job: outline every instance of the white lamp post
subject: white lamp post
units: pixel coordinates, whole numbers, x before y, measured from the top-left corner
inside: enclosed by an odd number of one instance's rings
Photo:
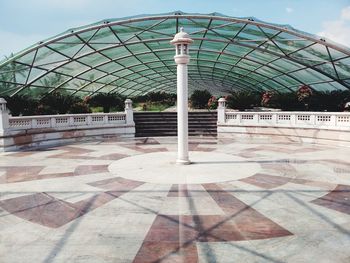
[[[190,163],[188,152],[188,76],[187,65],[190,61],[189,50],[189,46],[193,41],[188,34],[183,31],[183,28],[181,28],[179,33],[176,34],[173,39],[170,43],[176,47],[176,55],[173,57],[177,65],[177,108],[178,142],[178,155],[176,163],[185,165]]]

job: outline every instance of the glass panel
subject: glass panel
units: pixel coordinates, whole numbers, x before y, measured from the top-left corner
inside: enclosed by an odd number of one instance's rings
[[[80,63],[74,61],[70,63],[69,63],[64,66],[60,67],[54,71],[61,73],[67,74],[73,76],[74,76],[89,69],[90,68]]]
[[[35,60],[34,66],[44,64],[52,63],[58,61],[67,60],[68,58],[56,52],[45,47],[43,47],[39,49]]]

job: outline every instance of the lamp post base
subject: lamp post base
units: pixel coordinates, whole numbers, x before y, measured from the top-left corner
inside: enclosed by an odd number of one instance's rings
[[[192,161],[188,160],[177,159],[176,162],[177,165],[188,165],[192,163],[190,162]]]

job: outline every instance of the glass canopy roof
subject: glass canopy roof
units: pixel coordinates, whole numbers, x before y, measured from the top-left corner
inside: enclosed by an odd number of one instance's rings
[[[190,92],[196,89],[206,89],[217,95],[223,95],[231,91],[250,90],[262,91],[267,90],[282,92],[294,91],[304,84],[310,85],[315,91],[326,91],[350,89],[350,49],[320,37],[296,30],[287,25],[279,25],[263,22],[253,18],[235,18],[216,13],[208,14],[189,14],[180,12],[154,15],[143,15],[118,19],[110,19],[93,24],[69,30],[51,38],[40,42],[14,55],[0,63],[0,96],[6,95],[25,94],[33,96],[41,96],[56,91],[68,93],[80,96],[92,95],[96,93],[118,93],[128,96],[142,95],[152,91],[163,91],[176,94],[176,65],[173,58],[175,51],[169,42],[182,26],[194,41],[190,48],[191,61],[188,67]]]

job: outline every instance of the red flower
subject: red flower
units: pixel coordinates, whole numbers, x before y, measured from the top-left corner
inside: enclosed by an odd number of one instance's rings
[[[307,85],[302,85],[302,87],[301,85],[297,91],[297,96],[299,101],[303,101],[304,100],[312,95],[312,89]]]

